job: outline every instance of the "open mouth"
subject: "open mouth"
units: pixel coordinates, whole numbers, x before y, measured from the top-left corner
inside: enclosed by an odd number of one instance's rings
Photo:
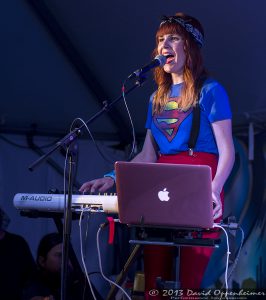
[[[174,59],[175,56],[171,54],[167,55],[166,56],[167,60],[166,58],[166,64],[167,64],[171,63]]]

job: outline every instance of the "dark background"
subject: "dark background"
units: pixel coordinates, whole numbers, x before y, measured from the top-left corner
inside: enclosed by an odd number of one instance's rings
[[[266,114],[266,105],[264,87],[266,71],[266,37],[265,33],[266,23],[266,2],[259,0],[250,1],[244,0],[225,1],[211,0],[192,1],[182,0],[137,0],[133,1],[117,0],[113,1],[65,0],[10,0],[1,2],[0,19],[0,34],[1,38],[0,57],[1,70],[0,74],[1,90],[0,128],[2,132],[18,132],[27,131],[34,123],[38,132],[52,134],[63,134],[67,131],[73,119],[79,117],[87,120],[102,107],[102,101],[112,100],[120,95],[122,83],[129,74],[151,60],[151,53],[155,44],[154,36],[162,15],[172,15],[179,10],[198,18],[204,26],[206,40],[203,51],[207,68],[214,77],[224,85],[230,97],[233,114],[234,131],[239,133],[251,121],[260,127],[265,126]],[[111,112],[101,117],[90,126],[96,138],[103,139],[118,138],[125,144],[130,142],[131,131],[129,127],[127,114],[121,102]],[[145,132],[144,127],[148,98],[154,89],[152,78],[140,89],[126,97],[134,122],[137,136],[142,137]]]
[[[21,235],[27,240],[35,257],[39,239],[46,233],[57,230],[52,218],[40,218],[32,219],[21,216],[12,201],[15,193],[45,193],[53,187],[63,191],[63,178],[64,156],[58,151],[51,156],[52,162],[42,164],[33,172],[29,172],[28,166],[54,145],[56,141],[67,133],[73,120],[78,117],[87,120],[103,107],[103,101],[112,100],[120,96],[123,81],[132,72],[150,61],[155,42],[154,36],[162,15],[172,15],[179,10],[198,18],[204,27],[206,40],[203,50],[206,66],[210,72],[226,89],[230,98],[233,115],[233,128],[236,152],[236,162],[226,188],[226,216],[234,215],[245,232],[244,248],[233,276],[235,287],[265,288],[265,235],[266,231],[265,208],[265,150],[266,103],[265,98],[266,59],[266,2],[261,0],[224,0],[140,0],[130,1],[115,0],[111,1],[103,0],[94,1],[86,0],[1,0],[0,13],[0,165],[0,204],[12,220],[8,230]],[[122,101],[110,111],[89,125],[95,139],[109,161],[103,159],[86,134],[79,142],[79,155],[75,188],[88,179],[99,177],[113,168],[113,161],[126,159],[132,138],[132,134],[127,113]],[[144,127],[149,97],[155,87],[151,75],[144,85],[127,96],[127,101],[133,120],[138,142],[142,142],[145,132]],[[96,233],[100,224],[106,221],[106,214],[97,213],[84,220],[83,234],[88,272],[99,272],[96,245]],[[108,232],[104,232],[100,240],[105,274],[118,274],[121,257],[127,255],[128,241],[117,238],[115,247],[107,244]],[[214,281],[218,286],[223,277],[226,255],[226,244],[224,240],[222,246],[218,249],[205,278],[211,285]],[[80,246],[78,221],[73,221],[71,240],[80,261]],[[105,297],[109,286],[98,273],[90,278]],[[237,249],[240,244],[239,233],[234,244]],[[88,227],[87,239],[85,232]]]

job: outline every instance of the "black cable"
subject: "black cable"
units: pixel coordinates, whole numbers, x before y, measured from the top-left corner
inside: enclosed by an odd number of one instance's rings
[[[103,153],[99,147],[97,143],[94,138],[92,133],[88,127],[88,126],[84,120],[80,118],[77,118],[72,122],[71,127],[70,129],[73,130],[73,127],[76,122],[77,124],[77,121],[81,122],[85,127],[87,131],[88,132],[91,139],[98,152],[102,158],[106,163],[114,165],[114,161],[109,160]]]

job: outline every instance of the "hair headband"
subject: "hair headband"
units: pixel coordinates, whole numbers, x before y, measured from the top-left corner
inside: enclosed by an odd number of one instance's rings
[[[201,47],[203,44],[204,39],[202,33],[196,28],[188,22],[184,21],[182,18],[175,16],[173,16],[169,17],[165,16],[162,19],[162,23],[161,21],[160,26],[167,22],[172,23],[177,23],[183,27],[186,31],[190,33],[199,46]]]

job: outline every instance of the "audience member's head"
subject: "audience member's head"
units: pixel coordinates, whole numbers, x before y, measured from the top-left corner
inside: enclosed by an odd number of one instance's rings
[[[0,206],[0,230],[4,231],[5,230],[6,230],[10,222],[10,219],[3,209]]]
[[[56,233],[51,233],[46,235],[41,239],[41,240],[38,247],[37,254],[37,261],[36,261],[39,268],[52,273],[58,273],[61,271],[62,255],[62,237],[60,234]]]

